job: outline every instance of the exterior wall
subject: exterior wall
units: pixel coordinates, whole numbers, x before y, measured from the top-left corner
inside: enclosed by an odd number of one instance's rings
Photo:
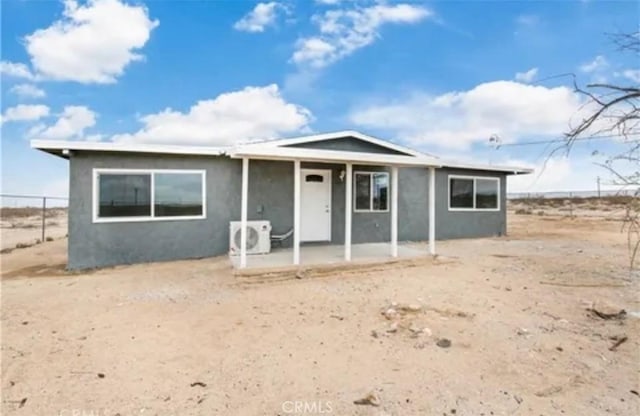
[[[163,155],[144,155],[77,152],[70,159],[70,182],[68,268],[73,269],[99,267],[122,264],[211,256],[227,252],[228,248],[229,221],[237,219],[240,213],[240,199],[239,186],[241,178],[241,162],[227,158],[187,157]],[[205,169],[207,190],[206,201],[206,219],[188,220],[173,220],[115,223],[92,223],[92,168],[171,169]]]
[[[241,190],[241,161],[224,157],[185,156],[97,153],[77,152],[70,159],[69,248],[68,268],[73,269],[100,267],[122,264],[204,257],[227,254],[229,239],[229,222],[240,220]],[[154,169],[204,169],[206,173],[206,219],[170,220],[115,223],[92,223],[92,172],[93,168]],[[442,239],[502,235],[506,234],[506,199],[504,174],[461,170],[438,169],[436,177],[436,239]],[[293,162],[251,160],[249,166],[249,187],[248,220],[270,220],[275,234],[285,233],[293,227]],[[424,168],[400,168],[399,173],[399,193],[398,238],[402,241],[425,241],[428,237],[428,170]],[[448,174],[457,174],[501,177],[501,210],[497,212],[448,212]],[[390,241],[390,212],[352,213],[352,243]],[[339,179],[344,164],[302,163],[302,168],[332,169],[332,244],[344,243],[345,201],[345,183]],[[353,171],[389,171],[389,168],[355,165]],[[290,238],[284,246],[292,244]]]
[[[454,169],[436,169],[436,239],[443,240],[447,239],[497,236],[506,235],[506,174],[499,172],[494,172]],[[449,211],[448,206],[449,187],[448,179],[449,175],[463,175],[501,178],[500,183],[500,211]]]
[[[341,138],[304,143],[289,145],[284,147],[292,147],[313,149],[330,150],[343,151],[360,152],[397,155],[406,155],[408,154],[352,137],[345,137]]]

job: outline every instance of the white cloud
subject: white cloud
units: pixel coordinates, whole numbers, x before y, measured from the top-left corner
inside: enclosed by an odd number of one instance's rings
[[[574,157],[570,156],[553,156],[536,164],[524,162],[520,160],[508,160],[504,164],[534,168],[534,173],[527,175],[510,176],[507,183],[509,193],[523,192],[532,193],[536,192],[573,191],[596,191],[598,178],[601,177],[601,190],[614,190],[620,188],[610,184],[612,174],[604,168],[596,164],[596,160],[584,155]]]
[[[322,68],[351,54],[357,50],[374,42],[379,35],[379,31],[382,26],[389,23],[404,24],[416,23],[433,15],[431,11],[423,7],[409,4],[398,4],[392,5],[378,4],[364,8],[355,8],[347,10],[330,10],[322,14],[313,16],[313,20],[319,28],[319,34],[312,36],[298,39],[292,61],[300,65],[308,65],[315,68]]]
[[[536,77],[538,73],[538,68],[531,68],[531,69],[525,72],[520,72],[516,73],[515,78],[515,80],[520,82],[527,83],[531,83]]]
[[[21,63],[16,63],[8,61],[0,61],[0,73],[11,77],[22,78],[30,80],[33,80],[35,77],[29,68],[25,64]]]
[[[9,91],[15,94],[22,98],[42,98],[46,96],[45,91],[39,88],[32,84],[19,84],[12,87]]]
[[[254,33],[259,32],[263,32],[267,26],[270,26],[274,24],[277,18],[278,10],[286,10],[284,6],[276,2],[270,2],[268,3],[258,3],[255,8],[244,16],[234,24],[234,29]]]
[[[597,55],[593,60],[582,65],[578,68],[583,72],[588,73],[592,73],[601,71],[607,68],[609,64],[605,57],[601,55]]]
[[[331,6],[339,4],[342,1],[340,0],[315,0],[316,4]]]
[[[84,5],[79,5],[75,0],[65,0],[63,18],[44,29],[40,29],[25,37],[25,45],[35,71],[43,78],[84,83],[113,83],[129,63],[143,59],[142,55],[134,52],[144,46],[148,40],[151,32],[158,24],[158,20],[150,20],[147,9],[143,6],[128,5],[118,0],[90,0]]]
[[[66,106],[56,122],[50,126],[42,125],[36,126],[29,131],[28,136],[39,139],[63,140],[67,139],[80,138],[84,135],[84,130],[95,125],[96,121],[96,113],[84,106]]]
[[[85,140],[89,142],[99,142],[101,141],[106,137],[102,134],[91,134],[93,135],[88,135],[84,137],[84,141]]]
[[[14,107],[8,108],[2,116],[1,121],[4,123],[12,121],[34,121],[49,115],[49,108],[45,105],[25,105],[21,104]]]
[[[636,83],[640,83],[640,70],[638,69],[628,69],[623,71],[622,72],[622,76]]]
[[[215,98],[197,102],[185,113],[168,108],[158,113],[146,115],[141,118],[143,128],[132,134],[123,134],[114,136],[113,141],[138,142],[173,144],[224,145],[242,141],[272,138],[287,133],[306,131],[312,118],[311,113],[305,108],[285,101],[281,95],[277,85],[273,84],[263,87],[247,87],[241,90],[222,94]]]
[[[423,93],[416,93],[401,101],[370,105],[353,110],[348,118],[356,125],[383,130],[390,132],[415,145],[427,143],[443,147],[465,149],[475,142],[488,142],[489,138],[496,135],[505,143],[512,142],[523,138],[541,136],[557,136],[568,130],[570,121],[580,106],[580,99],[569,88],[563,87],[550,88],[523,84],[511,81],[496,81],[481,84],[468,91],[451,92],[436,96]]]
[[[520,26],[529,27],[537,26],[540,22],[540,20],[539,16],[532,14],[521,14],[523,15],[519,15],[516,19],[516,23]]]

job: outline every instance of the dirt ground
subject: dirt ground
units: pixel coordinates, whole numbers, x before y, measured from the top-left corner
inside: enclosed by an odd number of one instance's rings
[[[0,249],[8,251],[16,248],[16,246],[36,244],[42,242],[42,212],[40,208],[0,208]],[[67,234],[67,208],[47,208],[45,216],[45,239],[57,239],[64,238]]]
[[[282,279],[233,276],[227,258],[221,258],[119,267],[79,274],[64,272],[65,240],[50,242],[2,255],[1,313],[2,327],[2,415],[287,415],[291,414],[376,415],[625,415],[640,414],[640,308],[638,272],[630,273],[624,234],[620,234],[620,223],[596,218],[575,219],[533,215],[510,215],[509,237],[438,242],[439,257],[361,271],[337,272],[326,276]],[[622,319],[601,319],[586,309],[594,307],[603,313],[628,312]],[[372,392],[374,405],[353,404]],[[612,346],[626,336],[627,340],[612,350]]]

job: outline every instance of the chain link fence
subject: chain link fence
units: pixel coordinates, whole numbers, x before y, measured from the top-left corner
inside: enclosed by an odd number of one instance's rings
[[[513,211],[517,214],[560,215],[591,217],[624,218],[628,207],[636,207],[640,199],[640,188],[627,188],[616,190],[570,191],[507,193],[507,204],[508,210]]]
[[[0,247],[4,253],[16,248],[22,248],[48,241],[65,237],[67,233],[67,212],[68,198],[55,196],[43,196],[12,194],[0,194]]]

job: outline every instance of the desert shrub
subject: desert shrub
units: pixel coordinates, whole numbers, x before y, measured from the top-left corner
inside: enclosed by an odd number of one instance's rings
[[[42,216],[42,207],[0,207],[0,217],[4,219],[15,218],[22,218],[31,217],[35,216],[40,217]],[[56,208],[47,208],[45,212],[45,217],[49,218],[67,214],[67,208],[58,207]]]
[[[520,215],[529,215],[533,212],[529,209],[520,208],[515,211],[515,214]]]
[[[54,241],[54,238],[50,236],[48,236],[47,238],[46,236],[46,241],[49,242]]]
[[[537,215],[540,216],[544,216],[545,214],[545,212],[541,210],[537,212]]]

